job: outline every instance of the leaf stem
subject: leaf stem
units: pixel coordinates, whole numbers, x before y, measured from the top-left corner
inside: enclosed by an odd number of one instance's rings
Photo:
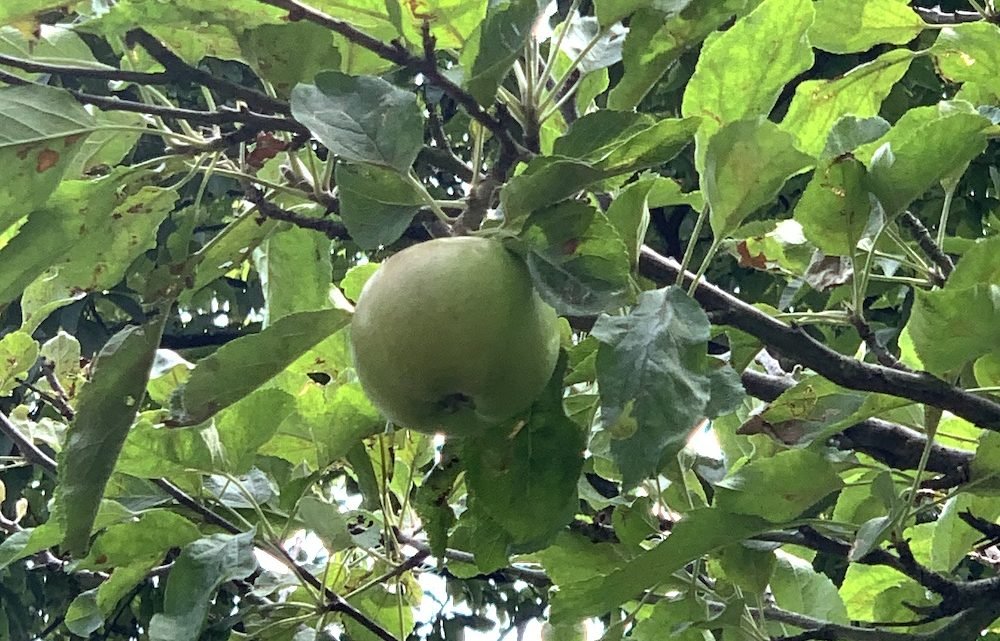
[[[693,257],[694,250],[705,222],[709,218],[710,212],[710,208],[707,203],[699,213],[691,233],[685,252],[683,256],[675,283],[678,287],[682,284],[684,279],[685,273],[688,268]]]

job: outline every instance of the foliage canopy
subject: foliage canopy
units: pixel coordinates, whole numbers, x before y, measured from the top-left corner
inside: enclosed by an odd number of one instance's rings
[[[999,517],[1000,423],[1000,18],[995,3],[874,0],[315,0],[7,0],[0,4],[0,445],[0,640],[80,638],[172,640],[457,639],[464,629],[561,639],[593,639],[945,641],[1000,637]],[[405,247],[437,237],[471,234],[500,240],[525,263],[537,293],[563,317],[560,362],[544,391],[524,413],[476,438],[447,440],[385,424],[356,381],[348,338],[353,303],[382,260]]]

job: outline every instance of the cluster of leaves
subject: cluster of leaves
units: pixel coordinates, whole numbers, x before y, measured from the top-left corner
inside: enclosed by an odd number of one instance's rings
[[[607,639],[810,639],[902,641],[982,638],[1000,615],[995,491],[1000,470],[1000,285],[997,139],[1000,129],[1000,27],[992,6],[925,8],[897,0],[510,0],[224,0],[7,0],[0,10],[0,384],[0,639],[87,637],[111,639],[447,639],[470,627],[498,636],[544,619],[547,639],[576,639],[586,620]],[[347,332],[353,302],[384,256],[413,243],[463,232],[497,238],[524,258],[539,294],[565,318],[562,360],[548,387],[525,415],[473,440],[446,442],[386,425],[355,381]],[[709,423],[717,448],[688,447]]]

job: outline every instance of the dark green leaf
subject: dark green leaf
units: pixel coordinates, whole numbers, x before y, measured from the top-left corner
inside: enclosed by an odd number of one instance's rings
[[[397,172],[370,165],[338,163],[335,173],[340,199],[340,214],[352,238],[361,248],[372,249],[395,242],[408,227],[423,201],[420,194]]]
[[[94,364],[91,379],[80,393],[75,417],[67,433],[65,445],[59,456],[59,484],[56,500],[65,530],[62,546],[76,556],[82,556],[89,548],[91,532],[106,485],[145,394],[145,389],[153,359],[160,340],[165,314],[149,325],[130,327],[112,337],[99,354]]]
[[[246,59],[258,74],[273,86],[277,95],[286,99],[297,84],[309,82],[321,71],[340,68],[340,54],[334,44],[334,37],[330,30],[311,22],[299,21],[286,24],[269,24],[245,31],[240,38],[240,47]]]
[[[583,453],[586,443],[585,433],[565,416],[562,404],[562,378],[566,363],[562,360],[543,396],[533,405],[527,420],[489,430],[464,445],[462,457],[466,467],[466,482],[477,511],[485,513],[509,534],[511,543],[538,549],[546,545],[559,530],[569,523],[578,506],[577,483],[583,464]]]
[[[693,0],[686,9],[677,16],[657,10],[658,2],[648,3],[650,8],[637,10],[630,21],[630,29],[623,47],[623,61],[625,72],[622,78],[609,94],[608,107],[612,109],[627,110],[635,108],[685,51],[696,46],[745,5],[745,0]],[[668,2],[667,10],[673,3]],[[620,0],[624,3],[631,0]]]
[[[822,153],[819,159],[828,161],[852,151],[859,146],[874,141],[886,134],[891,127],[888,122],[879,117],[861,118],[850,115],[839,118],[831,130]]]
[[[703,417],[712,397],[712,366],[705,352],[710,326],[704,311],[679,288],[672,287],[640,294],[638,303],[627,316],[600,316],[591,333],[602,342],[597,361],[597,371],[601,397],[601,419],[603,427],[612,433],[611,452],[622,471],[625,485],[630,486],[656,471],[664,456],[678,451],[683,447],[692,428]]]
[[[408,172],[422,146],[423,119],[414,94],[402,90],[379,78],[366,76],[354,77],[335,72],[323,72],[315,77],[314,84],[299,84],[293,89],[290,102],[293,115],[315,135],[318,140],[334,153],[349,162],[365,162],[392,168],[401,173]]]
[[[588,185],[602,179],[603,173],[591,165],[575,159],[550,156],[540,156],[530,162],[524,172],[508,182],[501,191],[501,200],[506,226],[518,230],[530,213],[569,198]]]
[[[636,265],[640,248],[644,242],[650,219],[648,196],[658,181],[651,179],[643,179],[630,185],[618,194],[607,211],[607,217],[625,243],[628,252],[630,265]],[[674,185],[671,181],[664,181]]]
[[[225,582],[245,578],[255,570],[257,565],[253,550],[253,531],[233,535],[217,534],[194,541],[183,548],[180,555],[174,563],[167,578],[162,612],[155,614],[149,622],[149,635],[151,641],[189,641],[200,637],[211,600],[218,588]]]
[[[505,0],[498,3],[491,3],[484,20],[465,46],[460,59],[465,72],[465,86],[469,92],[481,105],[492,105],[498,86],[510,70],[515,60],[520,56],[540,9],[538,0]]]
[[[539,295],[562,315],[582,315],[598,313],[623,302],[626,291],[630,269],[627,249],[606,217],[590,205],[577,201],[568,201],[533,214],[526,223],[521,236],[529,248],[527,263]]]
[[[255,256],[255,266],[259,276],[266,304],[264,325],[268,326],[280,318],[291,313],[331,308],[330,289],[332,274],[330,240],[321,233],[297,227],[293,227],[275,234],[265,241]]]
[[[601,25],[608,26],[631,15],[641,9],[653,9],[669,17],[674,17],[691,4],[693,0],[595,0],[595,13]]]

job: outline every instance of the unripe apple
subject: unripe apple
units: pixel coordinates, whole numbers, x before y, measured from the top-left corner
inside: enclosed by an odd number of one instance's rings
[[[496,241],[472,237],[434,239],[408,248],[387,259],[362,289],[350,327],[355,368],[363,389],[376,407],[394,424],[423,431],[463,435],[511,418],[531,406],[553,373],[560,347],[557,313],[537,296],[524,263]]]

